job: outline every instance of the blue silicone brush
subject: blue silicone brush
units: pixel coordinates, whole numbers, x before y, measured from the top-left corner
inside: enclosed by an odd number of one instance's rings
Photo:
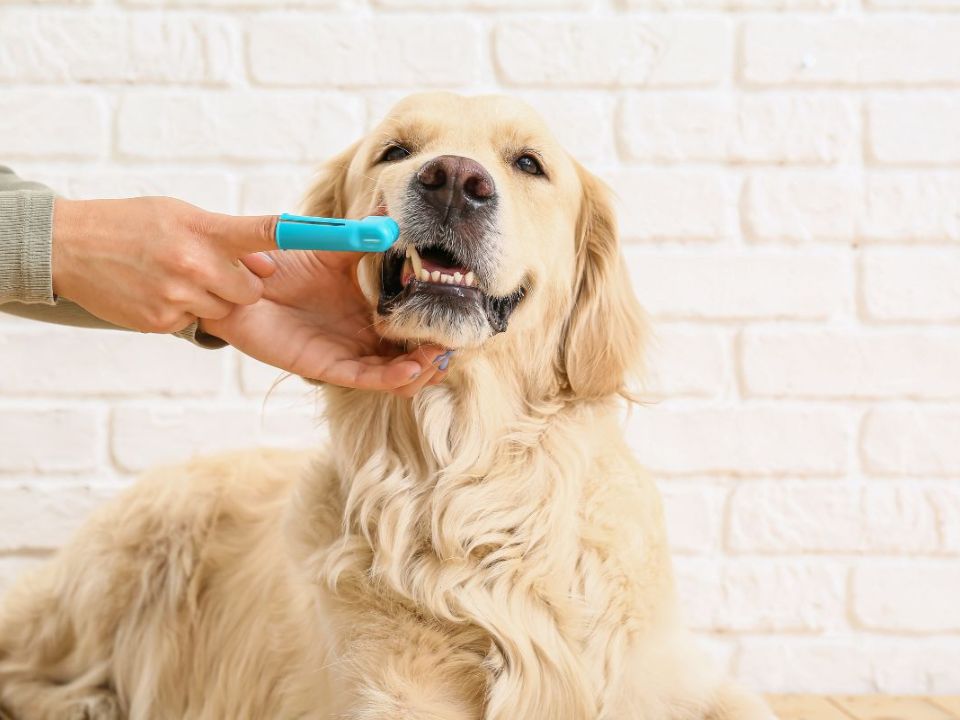
[[[285,213],[280,216],[276,228],[275,238],[278,248],[285,250],[306,250],[372,252],[386,252],[399,238],[399,227],[392,218],[385,216],[369,216],[361,220],[301,216]]]

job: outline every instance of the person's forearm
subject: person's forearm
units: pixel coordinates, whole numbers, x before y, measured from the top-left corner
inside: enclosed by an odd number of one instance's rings
[[[52,228],[54,193],[42,185],[22,180],[6,167],[0,166],[0,304],[9,302],[54,304],[51,270]]]
[[[54,296],[53,289],[52,266],[52,245],[55,193],[42,184],[21,179],[8,168],[0,165],[0,312],[52,323],[87,328],[126,329],[98,318],[74,303]],[[211,348],[222,347],[226,343],[199,330],[197,322],[173,334],[202,346]]]

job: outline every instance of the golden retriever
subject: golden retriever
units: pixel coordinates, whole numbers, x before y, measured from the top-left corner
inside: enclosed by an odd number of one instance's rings
[[[257,450],[149,472],[132,490],[101,511],[53,561],[23,579],[6,600],[0,615],[0,706],[16,720],[318,719],[385,720],[757,720],[772,717],[763,702],[727,683],[702,655],[678,619],[659,495],[621,437],[619,401],[640,362],[644,322],[628,281],[607,190],[560,147],[535,112],[514,99],[433,94],[407,97],[372,133],[332,161],[307,197],[306,213],[353,217],[388,211],[404,229],[399,244],[385,255],[364,257],[359,275],[379,332],[392,340],[458,348],[445,383],[425,387],[412,401],[382,393],[324,387],[332,447],[319,455]]]

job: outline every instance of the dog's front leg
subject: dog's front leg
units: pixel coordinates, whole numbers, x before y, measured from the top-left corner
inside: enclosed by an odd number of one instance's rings
[[[364,617],[362,629],[353,624],[350,640],[342,656],[335,664],[339,677],[334,683],[340,686],[339,712],[333,716],[353,720],[482,720],[488,673],[482,668],[483,653],[481,642],[470,631],[458,633],[448,628],[442,629],[412,616],[387,616],[379,614]]]

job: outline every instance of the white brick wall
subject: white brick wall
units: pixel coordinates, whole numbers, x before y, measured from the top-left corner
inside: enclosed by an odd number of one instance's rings
[[[622,229],[637,291],[656,322],[648,406],[633,410],[627,426],[632,445],[661,482],[686,613],[729,669],[757,688],[778,691],[960,693],[960,2],[953,0],[17,0],[0,0],[0,160],[74,198],[168,193],[221,212],[276,212],[292,209],[317,163],[353,140],[398,97],[423,87],[512,92],[539,106],[572,152],[605,177],[620,196]],[[280,373],[229,351],[201,351],[175,339],[45,327],[0,315],[0,588],[67,538],[89,511],[147,466],[199,451],[254,444],[306,445],[320,441],[310,389],[295,377],[272,387]]]

